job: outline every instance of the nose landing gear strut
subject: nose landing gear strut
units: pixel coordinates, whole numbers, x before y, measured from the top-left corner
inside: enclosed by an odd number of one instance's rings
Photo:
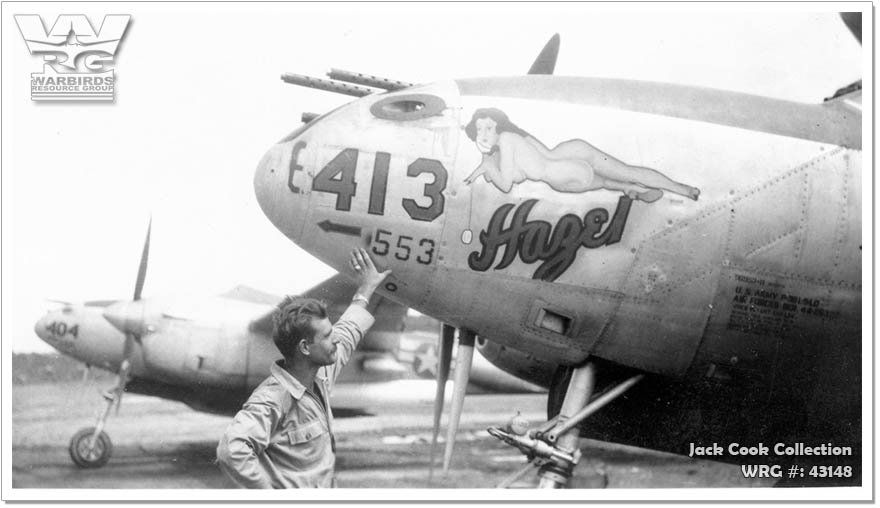
[[[98,418],[95,426],[82,428],[71,438],[68,450],[71,458],[75,465],[81,468],[99,468],[107,463],[112,453],[112,442],[104,430],[107,419],[114,405],[118,408],[126,385],[129,380],[129,376],[131,365],[127,359],[121,363],[117,385],[103,393],[106,405]]]
[[[605,391],[591,400],[595,387],[595,363],[589,362],[574,370],[559,414],[537,429],[529,430],[518,424],[512,424],[503,428],[491,427],[487,430],[491,435],[520,450],[530,460],[527,466],[500,484],[499,487],[507,487],[533,467],[538,467],[540,479],[538,488],[566,488],[574,470],[582,455],[578,447],[579,433],[578,425],[588,417],[624,393],[643,378],[642,374],[635,375]]]

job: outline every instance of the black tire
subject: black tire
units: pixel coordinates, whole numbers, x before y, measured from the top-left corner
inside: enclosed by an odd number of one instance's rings
[[[112,444],[108,435],[104,431],[100,432],[96,441],[94,449],[90,450],[89,444],[96,427],[88,427],[79,430],[71,438],[68,451],[72,460],[77,467],[84,468],[97,468],[101,467],[107,463],[112,453]]]

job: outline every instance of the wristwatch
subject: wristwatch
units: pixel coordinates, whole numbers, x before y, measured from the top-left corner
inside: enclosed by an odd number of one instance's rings
[[[352,303],[360,301],[364,303],[365,307],[369,305],[369,299],[366,297],[358,293],[356,293],[352,299]]]

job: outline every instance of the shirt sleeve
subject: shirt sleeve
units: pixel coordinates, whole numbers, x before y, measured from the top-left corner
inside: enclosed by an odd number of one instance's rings
[[[328,367],[329,380],[334,384],[343,366],[349,362],[355,349],[375,320],[371,313],[359,305],[350,305],[333,327],[332,335],[338,342],[337,360],[334,365]]]
[[[254,402],[248,401],[236,415],[232,424],[227,428],[218,445],[217,458],[221,470],[242,488],[262,489],[271,489],[272,485],[258,458],[269,444],[272,430],[280,418],[280,409],[273,404],[262,401]]]

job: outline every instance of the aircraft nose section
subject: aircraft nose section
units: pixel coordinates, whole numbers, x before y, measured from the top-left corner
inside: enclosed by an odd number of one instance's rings
[[[264,213],[274,225],[292,240],[297,241],[303,228],[308,200],[306,165],[303,161],[307,144],[303,141],[295,139],[273,145],[261,159],[255,172],[254,185],[257,200]]]
[[[50,314],[46,314],[35,322],[34,329],[36,335],[42,340],[50,345],[54,345],[50,331],[52,319]]]
[[[45,314],[36,321],[34,327],[35,334],[43,341],[59,351],[70,354],[74,353],[76,340],[75,339],[78,332],[76,321],[72,316],[68,308],[63,311],[50,311]]]
[[[263,155],[257,166],[254,179],[254,184],[257,200],[264,212],[268,215],[267,210],[274,208],[274,198],[273,185],[276,179],[275,177],[280,165],[280,151],[277,144]]]

